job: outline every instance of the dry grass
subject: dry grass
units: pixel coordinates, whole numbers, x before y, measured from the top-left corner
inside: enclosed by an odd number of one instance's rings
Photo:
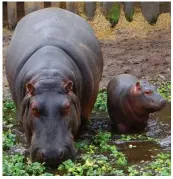
[[[114,36],[114,29],[111,28],[110,25],[109,21],[106,18],[101,11],[101,8],[99,3],[97,3],[97,6],[94,18],[92,21],[88,21],[90,25],[91,25],[95,32],[97,37],[100,39],[105,39],[105,37],[109,39],[110,39],[114,38],[115,34]]]
[[[152,26],[146,22],[143,16],[142,17],[141,9],[136,7],[132,22],[128,22],[125,17],[124,14],[123,7],[121,6],[120,18],[118,23],[114,28],[110,28],[110,24],[109,22],[102,13],[101,10],[100,6],[97,4],[97,9],[93,21],[89,21],[90,24],[93,28],[96,34],[99,39],[114,39],[118,38],[118,34],[122,32],[126,36],[131,36],[146,37],[148,33],[154,32],[156,30],[170,30],[171,24],[171,17],[169,13],[162,14],[160,15],[156,24]]]
[[[128,22],[125,18],[123,10],[121,8],[121,13],[120,17],[119,22],[117,25],[114,29],[116,30],[123,29],[133,33],[135,33],[136,36],[143,37],[148,36],[146,35],[150,32],[154,32],[156,30],[169,30],[171,26],[171,17],[169,13],[163,14],[161,14],[158,18],[157,23],[154,25],[153,26],[147,23],[142,15],[141,10],[142,9],[135,9],[134,17],[132,22]]]
[[[84,2],[78,2],[77,1],[76,6],[77,4],[78,14],[85,19],[87,19],[87,18],[84,12]]]

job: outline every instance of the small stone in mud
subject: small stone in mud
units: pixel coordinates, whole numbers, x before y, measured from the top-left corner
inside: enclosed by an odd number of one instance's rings
[[[20,153],[21,155],[25,155],[28,151],[26,148],[18,145],[19,146],[16,146],[12,147],[9,151],[9,153],[15,155],[15,154]]]
[[[169,137],[165,137],[165,138],[161,140],[160,144],[162,147],[171,146],[171,136],[167,136]]]

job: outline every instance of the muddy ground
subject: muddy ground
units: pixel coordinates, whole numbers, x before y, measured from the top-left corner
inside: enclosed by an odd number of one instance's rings
[[[103,75],[101,83],[101,87],[106,86],[110,79],[114,76],[123,73],[129,73],[134,75],[140,78],[145,77],[157,81],[158,77],[162,78],[166,80],[170,80],[171,68],[171,45],[170,32],[164,31],[155,31],[155,33],[149,33],[147,38],[143,38],[135,37],[131,38],[126,35],[125,37],[126,32],[119,31],[119,36],[116,40],[112,41],[102,40],[101,43],[104,59],[104,68]]]
[[[124,73],[129,73],[134,75],[139,78],[143,77],[147,78],[151,80],[167,81],[171,79],[171,38],[170,29],[162,30],[156,30],[153,32],[148,32],[147,36],[143,37],[136,36],[130,33],[126,30],[122,30],[118,29],[116,32],[116,40],[100,40],[102,50],[104,59],[104,67],[102,79],[100,84],[100,88],[105,88],[112,77],[119,74]],[[3,59],[5,60],[6,51],[11,39],[12,33],[4,28],[3,35]],[[9,93],[8,85],[5,74],[3,69],[3,97],[6,98],[10,96]]]

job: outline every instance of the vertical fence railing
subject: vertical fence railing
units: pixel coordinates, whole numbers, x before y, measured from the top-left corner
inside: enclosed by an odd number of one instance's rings
[[[85,2],[84,5],[84,9],[85,13],[88,18],[88,20],[92,20],[94,17],[96,9],[96,2]]]
[[[21,15],[19,18],[19,12],[25,12],[22,14],[23,16],[37,10],[48,7],[57,7],[66,9],[74,13],[78,14],[78,8],[77,3],[81,3],[79,2],[3,2],[3,17],[4,25],[8,26],[8,28],[13,29],[18,21],[21,19]],[[156,22],[158,17],[161,13],[170,12],[171,15],[171,2],[143,2],[139,3],[141,8],[142,14],[147,22],[151,24]],[[121,3],[123,2],[119,3],[119,4],[123,5],[126,19],[130,22],[133,20],[134,9],[137,3],[135,2],[127,2]],[[88,20],[92,20],[94,17],[96,9],[96,2],[86,2],[86,1],[82,4],[84,4],[84,12]],[[101,7],[102,13],[106,16],[107,16],[111,9],[114,7],[116,2],[98,2]],[[21,7],[21,3],[23,3],[22,5]],[[19,8],[23,7],[23,9]]]
[[[15,25],[17,22],[17,3],[13,2],[7,2],[7,16],[9,28],[12,29]]]
[[[24,2],[24,7],[25,15],[40,9],[44,8],[44,2]]]

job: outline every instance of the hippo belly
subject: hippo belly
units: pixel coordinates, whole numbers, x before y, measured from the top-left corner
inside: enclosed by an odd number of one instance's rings
[[[29,14],[20,20],[15,30],[8,49],[5,65],[6,74],[10,89],[17,111],[17,117],[22,123],[24,127],[27,139],[31,146],[31,158],[46,162],[51,165],[56,165],[69,158],[73,155],[73,139],[82,125],[86,123],[93,107],[95,102],[103,69],[103,60],[99,42],[90,26],[84,19],[77,15],[65,10],[57,8],[46,8]],[[65,140],[67,140],[71,148],[68,150],[63,150]],[[51,149],[46,145],[46,141],[54,141],[53,138],[58,142],[50,142]],[[64,122],[62,120],[62,118],[68,119]],[[40,137],[41,133],[45,137]],[[64,133],[63,138],[61,133]],[[36,118],[40,120],[35,121]],[[57,127],[59,124],[61,128]]]

